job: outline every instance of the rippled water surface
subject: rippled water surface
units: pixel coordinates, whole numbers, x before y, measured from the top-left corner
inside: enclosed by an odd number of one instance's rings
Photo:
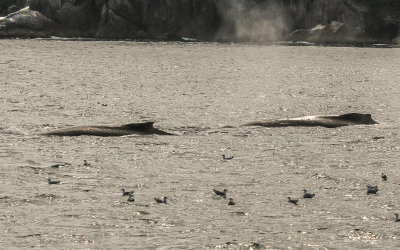
[[[248,45],[196,43],[145,43],[117,41],[0,40],[1,128],[0,141],[0,249],[33,247],[83,249],[145,248],[176,249],[222,248],[325,249],[361,248],[394,249],[400,247],[400,223],[394,222],[394,213],[400,212],[399,178],[400,70],[400,49],[386,48],[262,46]],[[320,114],[340,114],[349,112],[371,113],[379,125],[335,128],[273,128],[237,127],[241,124],[261,119]],[[155,127],[173,133],[177,136],[74,137],[44,137],[36,134],[54,129],[77,125],[94,125],[123,124],[156,120]],[[214,196],[213,189],[228,189],[228,197],[235,199],[236,205],[228,206],[228,200]],[[135,191],[135,203],[129,203],[122,195],[121,188]],[[366,195],[367,184],[379,186],[378,195]],[[317,195],[312,199],[302,199],[303,188]],[[168,196],[168,204],[156,204],[154,197]],[[287,202],[287,196],[299,199],[299,206]],[[48,185],[47,178],[62,181],[57,185]],[[388,181],[383,182],[380,177],[381,172],[388,174]],[[229,161],[222,161],[222,154],[235,157]],[[91,165],[84,168],[82,160],[87,160]]]

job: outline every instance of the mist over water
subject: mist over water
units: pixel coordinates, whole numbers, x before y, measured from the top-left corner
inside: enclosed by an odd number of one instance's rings
[[[352,249],[367,248],[398,249],[399,224],[394,221],[394,213],[400,213],[398,160],[400,140],[399,135],[399,49],[307,46],[265,46],[207,43],[146,43],[119,41],[0,40],[0,50],[4,52],[0,60],[1,107],[0,136],[0,246],[5,249],[34,247],[57,248],[134,248],[181,248],[185,249],[214,248],[260,248]],[[257,120],[319,114],[341,114],[350,112],[371,113],[378,126],[352,126],[333,129],[323,128],[276,128],[242,127],[237,125]],[[70,137],[43,137],[36,134],[58,128],[82,125],[123,124],[156,120],[155,127],[178,136]],[[134,191],[135,203],[127,202],[127,197],[122,195],[121,188]],[[366,195],[366,185],[378,185],[377,195]],[[228,189],[226,200],[214,194],[213,189],[223,190]],[[168,204],[156,204],[154,197],[168,196]],[[303,189],[316,194],[313,199],[302,199]],[[47,178],[62,181],[57,185],[48,185]],[[299,200],[299,206],[289,203],[287,197]],[[222,160],[222,154],[235,157],[228,161]],[[388,181],[381,181],[381,173],[387,174]],[[237,205],[227,205],[231,196]],[[84,168],[82,160],[87,160],[91,165]]]
[[[222,10],[224,14],[226,21],[228,27],[223,27],[222,30],[218,36],[226,36],[225,31],[229,30],[229,36],[228,40],[232,40],[249,42],[266,43],[264,42],[278,41],[283,38],[289,31],[286,21],[287,16],[283,10],[281,4],[276,1],[271,1],[263,4],[252,1],[236,0],[227,4],[226,9]]]

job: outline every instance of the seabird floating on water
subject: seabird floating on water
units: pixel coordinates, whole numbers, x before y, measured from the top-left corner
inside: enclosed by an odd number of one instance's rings
[[[125,191],[125,189],[121,189],[122,193],[123,196],[127,196],[132,194],[135,192],[133,191]]]
[[[304,191],[303,198],[312,198],[316,195],[314,194],[308,193],[306,189],[302,190]]]
[[[228,205],[235,205],[235,201],[234,203],[233,198],[229,198],[229,201]]]
[[[58,184],[61,182],[59,181],[55,181],[53,180],[52,182],[52,180],[48,178],[47,181],[48,179],[48,184]]]
[[[226,194],[228,190],[226,189],[222,190],[224,191],[222,192],[215,189],[212,190],[214,191],[216,195],[221,196],[226,199]]]
[[[227,156],[223,154],[223,156],[222,154],[223,160],[229,160],[233,159],[234,156],[226,157]]]
[[[298,200],[296,199],[291,199],[289,196],[288,198],[288,202],[290,203],[294,203],[292,204],[298,205],[297,202],[298,204]]]
[[[387,181],[387,175],[383,173],[382,172],[381,177],[383,181]]]
[[[378,188],[377,186],[373,186],[367,185],[367,194],[376,194],[378,192]]]
[[[167,201],[167,197],[163,197],[163,199],[155,197],[156,198],[154,198],[157,203],[165,203],[166,205]]]
[[[127,201],[130,202],[134,202],[135,200],[132,193],[130,193],[128,198]]]

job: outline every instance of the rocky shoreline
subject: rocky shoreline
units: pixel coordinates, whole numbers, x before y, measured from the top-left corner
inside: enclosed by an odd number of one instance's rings
[[[263,43],[281,41],[303,41],[315,43],[361,43],[365,44],[376,43],[400,44],[400,1],[394,0],[337,0],[325,1],[303,0],[156,0],[149,1],[145,0],[4,0],[0,4],[0,38],[15,37],[25,38],[67,37],[80,37],[102,39],[147,39],[178,40],[182,38],[189,38],[205,41],[240,42]]]

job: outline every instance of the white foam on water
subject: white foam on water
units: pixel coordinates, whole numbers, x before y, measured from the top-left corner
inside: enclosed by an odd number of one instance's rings
[[[1,133],[5,134],[20,135],[26,135],[26,133],[22,130],[19,128],[15,126],[13,126],[8,128],[7,128],[1,131]]]

